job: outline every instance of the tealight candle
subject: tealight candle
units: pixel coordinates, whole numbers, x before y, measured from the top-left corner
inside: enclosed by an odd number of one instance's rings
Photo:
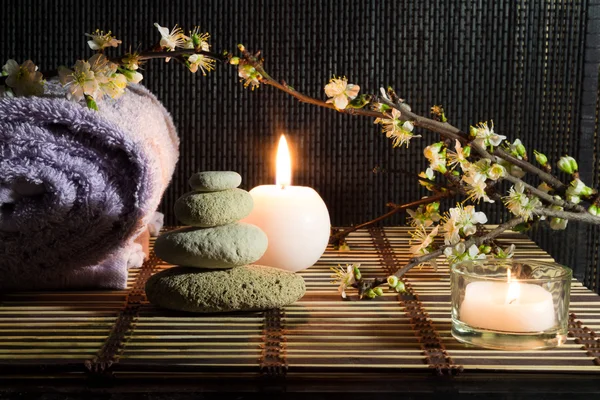
[[[250,215],[243,220],[259,227],[266,233],[269,242],[267,250],[261,259],[255,263],[295,272],[312,266],[320,257],[327,247],[330,231],[330,220],[327,208],[322,199],[316,191],[310,187],[296,186],[291,186],[291,161],[285,137],[283,134],[279,142],[276,165],[276,185],[263,185],[253,188],[250,192],[254,201],[254,207]]]
[[[461,321],[474,327],[499,331],[520,332],[538,332],[552,328],[556,323],[552,294],[539,285],[510,281],[510,270],[508,270],[508,282],[497,282],[485,281],[469,283],[466,287],[464,300],[460,307],[460,317]]]

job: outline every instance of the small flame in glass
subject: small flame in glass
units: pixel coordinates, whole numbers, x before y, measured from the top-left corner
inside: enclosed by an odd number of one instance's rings
[[[505,303],[508,304],[518,303],[518,302],[520,295],[520,284],[517,282],[511,281],[511,271],[509,268],[507,271],[507,281],[509,284]]]
[[[285,136],[282,134],[280,138],[276,158],[276,185],[282,188],[291,185],[291,161],[290,154]]]

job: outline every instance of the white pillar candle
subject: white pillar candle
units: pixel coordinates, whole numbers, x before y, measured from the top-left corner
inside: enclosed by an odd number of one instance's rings
[[[517,332],[539,332],[552,328],[556,323],[552,294],[542,287],[534,284],[514,282],[499,282],[481,281],[469,283],[466,287],[464,299],[460,307],[459,314],[460,321],[473,327],[498,331]]]
[[[254,207],[250,215],[242,221],[259,226],[266,234],[269,242],[267,250],[261,259],[255,263],[295,272],[312,266],[320,257],[327,247],[330,231],[330,220],[327,208],[322,199],[316,191],[310,187],[296,186],[291,186],[291,165],[289,152],[285,138],[282,134],[277,154],[277,173],[276,185],[264,185],[253,188],[250,192],[254,201]]]

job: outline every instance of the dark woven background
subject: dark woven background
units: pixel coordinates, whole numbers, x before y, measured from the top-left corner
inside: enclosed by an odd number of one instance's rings
[[[4,0],[0,5],[0,59],[32,59],[45,70],[90,55],[83,33],[99,28],[113,31],[127,47],[158,40],[153,22],[170,27],[176,23],[188,28],[197,24],[211,33],[213,50],[232,50],[240,42],[253,50],[262,50],[272,75],[309,94],[324,98],[323,86],[333,74],[347,76],[365,92],[376,92],[381,85],[393,85],[418,113],[426,113],[432,104],[443,104],[452,123],[462,128],[492,118],[496,129],[511,138],[521,137],[531,153],[534,147],[555,160],[565,152],[579,158],[585,182],[597,184],[597,108],[600,17],[600,0],[566,1],[442,1],[422,2],[406,0],[380,1],[155,1],[141,0],[84,2],[75,0],[29,1]],[[335,226],[362,222],[385,212],[387,201],[406,202],[422,196],[414,182],[402,174],[373,174],[374,166],[418,172],[426,167],[421,148],[436,139],[428,135],[407,149],[394,149],[370,119],[346,116],[302,104],[272,89],[243,90],[232,67],[221,66],[207,77],[191,74],[175,63],[166,64],[157,61],[146,66],[144,82],[173,114],[181,136],[181,160],[162,206],[169,224],[175,223],[171,210],[175,199],[187,190],[186,180],[195,170],[232,169],[243,174],[245,188],[274,182],[274,148],[279,133],[288,133],[294,152],[294,184],[313,186],[325,198]],[[560,261],[573,267],[588,285],[598,289],[597,260],[598,230],[571,224],[566,232],[558,233],[543,229],[532,236]],[[492,222],[500,221],[499,207],[487,207]],[[401,218],[387,221],[386,225],[402,222]]]

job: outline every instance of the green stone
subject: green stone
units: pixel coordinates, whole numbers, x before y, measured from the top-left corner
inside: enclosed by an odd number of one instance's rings
[[[305,284],[303,279],[300,275],[270,267],[255,265],[249,265],[225,270],[200,270],[196,268],[182,267],[174,267],[156,274],[149,278],[146,284],[146,292],[148,300],[154,305],[174,310],[203,313],[262,310],[282,307],[293,303],[302,297],[305,292]]]
[[[250,194],[246,191],[239,189],[229,189],[224,191],[214,192],[190,192],[185,194],[177,200],[174,207],[176,218],[184,224],[199,227],[211,227],[223,225],[238,221],[249,215],[253,207],[253,200]]]
[[[157,238],[154,249],[158,257],[171,264],[203,268],[230,268],[250,264],[260,259],[267,249],[268,241],[266,234],[259,228],[253,225],[245,223],[235,223],[211,228],[185,228],[165,233]]]
[[[191,188],[197,191],[208,192],[219,191],[236,188],[241,184],[242,178],[237,172],[231,171],[205,171],[194,174],[189,180],[189,184]]]

